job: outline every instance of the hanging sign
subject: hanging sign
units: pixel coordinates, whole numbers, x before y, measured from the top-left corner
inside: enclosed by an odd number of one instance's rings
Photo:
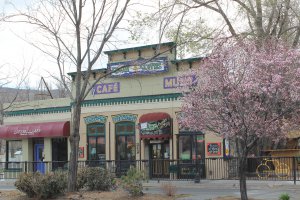
[[[109,71],[115,71],[111,73],[111,76],[124,76],[122,77],[137,75],[144,75],[160,73],[169,71],[168,70],[168,66],[167,57],[160,57],[152,59],[149,60],[145,59],[141,59],[137,60],[124,62],[112,63],[107,64]]]
[[[207,155],[210,156],[220,156],[221,154],[221,143],[219,142],[217,143],[207,143]]]
[[[229,158],[230,156],[230,144],[228,139],[224,139],[224,156],[225,158]]]

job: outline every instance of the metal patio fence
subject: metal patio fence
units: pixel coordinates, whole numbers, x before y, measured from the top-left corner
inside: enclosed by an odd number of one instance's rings
[[[207,159],[195,160],[171,160],[167,159],[139,160],[122,161],[114,160],[78,161],[78,168],[91,167],[101,167],[105,168],[116,177],[119,177],[126,174],[127,170],[131,167],[135,167],[143,172],[147,178],[157,180],[163,179],[168,180],[193,180],[197,179],[220,180],[233,180],[239,178],[238,173],[239,166],[237,158],[230,158],[226,159],[222,158],[205,158]],[[245,173],[248,180],[266,180],[281,181],[279,180],[292,181],[295,183],[300,180],[300,157],[249,157],[247,160],[247,168]],[[43,173],[59,170],[68,170],[69,161],[37,162],[26,162],[0,162],[0,179],[14,179],[24,172],[30,172],[39,171]]]

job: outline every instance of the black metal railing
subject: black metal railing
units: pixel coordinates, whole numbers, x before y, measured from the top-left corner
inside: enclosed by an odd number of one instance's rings
[[[91,167],[101,167],[106,169],[116,177],[120,177],[125,174],[131,167],[135,167],[139,170],[144,172],[145,176],[150,179],[194,180],[197,179],[222,180],[227,179],[238,179],[239,175],[238,171],[239,167],[239,163],[237,158],[205,158],[207,159],[193,160],[174,160],[164,159],[142,160],[95,160],[78,161],[78,168]],[[300,180],[300,157],[249,157],[247,160],[247,166],[245,172],[247,179],[252,180],[281,180],[294,181],[295,183]],[[58,170],[68,170],[69,162],[65,161],[39,162],[0,162],[0,179],[14,179],[24,172],[30,172],[39,171],[43,173]]]

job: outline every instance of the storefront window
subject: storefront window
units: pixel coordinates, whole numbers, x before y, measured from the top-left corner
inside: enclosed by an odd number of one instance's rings
[[[22,160],[22,141],[18,140],[19,141],[7,141],[7,148],[8,152],[7,159],[8,162],[21,162]]]
[[[135,123],[131,122],[120,122],[116,124],[116,156],[117,160],[135,160]]]
[[[87,132],[88,150],[88,159],[91,160],[105,160],[105,125],[101,123],[96,123],[98,124],[91,124],[87,126]]]
[[[189,134],[187,135],[180,135],[179,138],[178,142],[179,142],[178,148],[179,155],[179,159],[184,160],[192,160],[204,158],[205,154],[204,149],[204,137],[203,135]]]

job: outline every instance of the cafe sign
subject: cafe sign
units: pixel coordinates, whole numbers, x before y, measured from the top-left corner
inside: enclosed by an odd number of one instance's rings
[[[161,73],[169,71],[168,70],[168,64],[167,57],[157,57],[159,58],[149,59],[142,59],[131,61],[114,63],[110,63],[108,64],[108,68],[111,72],[112,70],[111,76],[120,76],[124,77],[138,75],[144,75]]]
[[[97,84],[93,87],[92,92],[93,97],[95,95],[104,94],[119,93],[120,91],[120,82],[113,82],[109,83],[105,83]]]

